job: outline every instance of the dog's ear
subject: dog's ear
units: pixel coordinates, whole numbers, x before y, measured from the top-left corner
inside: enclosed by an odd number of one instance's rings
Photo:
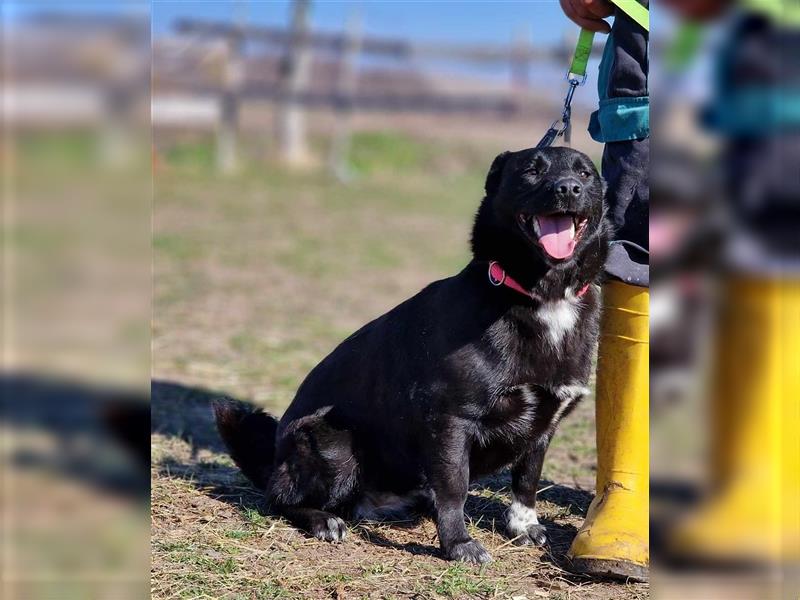
[[[512,153],[506,150],[497,156],[492,163],[486,178],[485,187],[485,192],[487,197],[493,196],[497,191],[501,183],[503,170],[507,161],[511,154]]]

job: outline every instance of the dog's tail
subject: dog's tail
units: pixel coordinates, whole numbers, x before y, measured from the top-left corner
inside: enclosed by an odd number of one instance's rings
[[[260,489],[265,489],[272,471],[275,449],[275,442],[278,424],[277,420],[263,411],[243,402],[225,399],[215,401],[213,406],[218,431],[233,460],[249,480]]]

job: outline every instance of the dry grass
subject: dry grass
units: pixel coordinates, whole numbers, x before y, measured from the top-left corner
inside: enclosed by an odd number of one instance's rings
[[[260,497],[224,458],[204,450],[193,460],[189,443],[157,435],[155,441],[162,455],[161,466],[155,468],[153,488],[153,596],[157,598],[330,598],[394,597],[441,598],[479,597],[484,598],[634,598],[647,596],[647,586],[599,583],[571,575],[564,570],[560,558],[567,548],[589,497],[586,493],[555,485],[544,492],[540,510],[552,538],[549,550],[515,547],[502,533],[501,511],[508,498],[507,481],[503,476],[473,488],[467,506],[470,532],[492,552],[495,561],[482,569],[443,561],[439,556],[435,528],[431,522],[380,524],[350,523],[348,540],[338,546],[310,539],[280,519],[265,515]]]
[[[437,176],[436,153],[425,152],[425,163],[406,162],[402,172],[390,168],[392,157],[383,164],[372,148],[368,176],[345,188],[319,175],[289,175],[254,168],[236,179],[216,179],[186,165],[162,170],[157,177],[155,227],[155,303],[153,329],[153,389],[152,588],[153,598],[637,598],[648,596],[648,586],[597,582],[568,574],[562,559],[588,504],[593,478],[593,405],[588,401],[561,426],[546,464],[540,513],[550,532],[549,549],[517,548],[503,535],[501,513],[508,500],[508,479],[505,473],[472,488],[467,506],[470,532],[492,552],[495,561],[480,570],[440,559],[434,525],[429,521],[387,524],[351,523],[347,542],[336,546],[310,539],[265,511],[260,496],[235,469],[214,432],[208,403],[212,397],[224,394],[253,402],[280,415],[307,371],[349,333],[435,279],[457,271],[466,261],[469,224],[481,194],[483,174],[492,157],[475,149],[447,148],[448,177]]]

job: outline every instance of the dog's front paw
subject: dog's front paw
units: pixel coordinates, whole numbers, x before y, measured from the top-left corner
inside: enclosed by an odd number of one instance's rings
[[[526,527],[525,530],[517,533],[511,532],[510,533],[513,537],[513,543],[517,545],[524,546],[530,545],[541,546],[546,545],[548,540],[545,526],[538,524],[534,524]]]
[[[339,542],[344,540],[346,536],[346,525],[344,521],[338,517],[334,516],[317,518],[311,525],[311,533],[316,538],[324,541],[335,542]]]
[[[477,564],[484,564],[491,561],[491,556],[479,542],[473,539],[467,541],[455,544],[446,551],[446,555],[448,559],[458,561]]]
[[[514,544],[524,546],[531,545],[542,546],[547,543],[547,537],[545,527],[539,523],[535,508],[527,506],[514,499],[506,513],[506,527],[508,535]]]

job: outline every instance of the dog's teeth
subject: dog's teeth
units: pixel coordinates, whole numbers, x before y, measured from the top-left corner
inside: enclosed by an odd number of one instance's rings
[[[574,220],[573,219],[570,229],[570,236],[573,240],[575,237],[576,229]]]

